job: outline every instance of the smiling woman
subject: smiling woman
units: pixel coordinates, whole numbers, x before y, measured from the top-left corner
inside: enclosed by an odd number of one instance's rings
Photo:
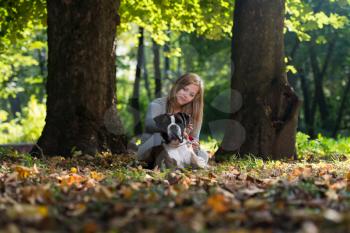
[[[141,144],[138,149],[138,158],[141,160],[148,156],[148,153],[151,148],[162,144],[162,139],[159,130],[154,121],[155,117],[165,113],[172,113],[184,112],[191,116],[190,122],[194,125],[190,125],[187,130],[189,140],[192,139],[192,145],[198,156],[203,157],[207,162],[208,158],[207,153],[203,150],[200,149],[199,138],[203,117],[204,96],[203,95],[203,80],[196,74],[192,73],[188,73],[181,76],[174,84],[167,97],[158,98],[154,100],[149,104],[145,122],[145,132],[141,138]]]

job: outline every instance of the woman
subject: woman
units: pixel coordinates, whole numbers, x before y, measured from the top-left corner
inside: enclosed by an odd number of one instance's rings
[[[197,74],[193,73],[188,73],[181,76],[174,84],[168,96],[166,97],[158,98],[152,101],[149,105],[145,121],[145,132],[141,138],[142,142],[138,149],[137,155],[140,160],[142,160],[147,157],[147,150],[162,143],[162,138],[154,122],[153,118],[164,113],[171,113],[184,112],[190,115],[192,124],[187,129],[188,136],[192,141],[192,145],[195,152],[207,162],[208,160],[208,155],[205,151],[200,149],[199,141],[199,137],[203,119],[204,96],[203,95],[203,82]]]

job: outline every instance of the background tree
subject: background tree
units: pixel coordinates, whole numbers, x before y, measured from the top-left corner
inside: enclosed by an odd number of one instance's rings
[[[284,41],[283,33],[284,11],[284,1],[279,0],[271,1],[256,0],[252,1],[237,0],[235,3],[232,52],[234,66],[234,70],[231,82],[231,88],[236,90],[241,93],[243,103],[242,108],[231,117],[238,121],[245,128],[245,133],[244,138],[234,138],[235,135],[232,130],[232,126],[228,125],[223,141],[217,153],[218,155],[229,152],[237,152],[241,154],[252,154],[266,158],[271,157],[275,159],[285,157],[289,157],[295,155],[295,140],[299,107],[300,103],[297,97],[289,85],[286,77],[284,61]],[[231,151],[232,145],[239,145],[237,149]],[[242,142],[236,140],[243,140]]]
[[[346,88],[349,53],[349,44],[345,38],[349,35],[349,3],[345,1],[294,1],[287,1],[286,29],[287,29],[285,42],[289,66],[292,65],[294,70],[294,74],[290,73],[289,77],[299,95],[303,97],[303,106],[300,117],[298,129],[309,134],[311,137],[315,137],[320,133],[329,136],[334,135],[334,129],[338,119],[347,118],[348,114],[341,114],[341,118],[338,117],[338,112],[343,112],[342,107],[346,113],[346,105],[340,103]],[[340,132],[346,132],[343,128]]]
[[[115,62],[114,41],[118,19],[117,11],[118,1],[114,0],[103,1],[92,0],[83,2],[79,1],[68,2],[48,1],[48,47],[49,53],[47,91],[47,110],[46,123],[42,133],[32,153],[42,152],[46,155],[70,155],[74,149],[85,153],[94,154],[99,151],[110,150],[117,153],[126,151],[125,140],[121,130],[122,126],[119,121],[115,107],[116,103],[115,92]]]

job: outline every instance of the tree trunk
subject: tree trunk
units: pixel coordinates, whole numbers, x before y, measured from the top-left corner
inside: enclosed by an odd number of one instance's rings
[[[281,0],[235,0],[233,44],[232,48],[233,54],[234,70],[231,82],[231,88],[241,93],[243,103],[241,109],[236,113],[232,115],[232,123],[227,125],[223,140],[216,154],[219,161],[227,154],[237,153],[241,155],[248,154],[253,154],[260,157],[276,159],[295,156],[295,139],[299,108],[301,103],[288,83],[285,72],[283,31],[284,9],[285,2]],[[235,132],[239,123],[244,132],[237,138]],[[232,92],[231,103],[233,110],[234,96]]]
[[[150,86],[148,76],[147,63],[146,59],[145,46],[143,46],[143,59],[142,63],[143,71],[143,76],[145,87],[147,94],[148,99],[150,100],[152,99]]]
[[[16,118],[16,113],[21,113],[21,101],[19,97],[19,93],[16,93],[14,97],[11,94],[8,98],[10,105],[10,109],[12,117],[12,118]],[[15,76],[16,75],[11,75],[7,81],[5,82],[4,86],[8,85],[6,84],[9,83],[14,82]],[[15,66],[11,65],[12,70],[14,71],[14,67]]]
[[[94,154],[101,151],[111,151],[115,153],[126,152],[126,138],[116,110],[116,84],[115,51],[114,41],[119,17],[117,13],[118,0],[87,0],[65,1],[52,1],[47,1],[48,19],[48,79],[46,84],[47,94],[47,110],[46,123],[41,136],[31,153],[35,155],[41,154],[70,156],[75,149],[88,154]]]
[[[40,75],[44,77],[45,76],[46,68],[47,67],[46,64],[46,50],[43,48],[37,50],[39,63]]]
[[[301,87],[304,101],[303,100],[304,117],[306,128],[308,135],[313,138],[314,136],[314,118],[311,114],[311,112],[310,105],[311,107],[310,100],[309,91],[308,87],[307,80],[303,72],[303,70],[299,70],[299,75],[301,83]]]
[[[323,80],[327,70],[333,50],[335,42],[335,40],[332,40],[329,44],[324,62],[324,63],[321,70],[318,63],[314,46],[316,45],[312,44],[309,51],[310,53],[310,58],[311,66],[313,73],[315,85],[314,94],[314,98],[312,108],[312,112],[311,112],[313,119],[315,116],[317,105],[319,108],[322,124],[323,129],[329,129],[329,113],[323,88]]]
[[[17,93],[15,96],[16,97],[9,96],[8,98],[10,105],[11,113],[14,119],[15,117],[16,119],[16,114],[19,113],[21,113],[21,102],[19,97]]]
[[[170,51],[170,48],[169,43],[171,42],[166,41],[163,48],[164,56],[164,79],[169,80],[170,80],[170,59],[167,53],[171,52]],[[167,34],[169,37],[170,39],[170,33],[168,30]]]
[[[182,58],[180,55],[177,59],[177,75],[179,78],[182,74]]]
[[[155,97],[160,98],[162,94],[161,91],[162,87],[161,78],[160,59],[159,46],[153,39],[152,41],[153,47],[152,45],[153,53],[154,57],[153,58],[154,71],[155,83]]]
[[[139,29],[140,36],[139,39],[137,55],[137,62],[135,78],[133,88],[133,94],[131,100],[132,113],[134,121],[134,135],[138,135],[142,133],[142,129],[141,118],[139,99],[140,99],[140,88],[141,74],[141,70],[143,66],[142,64],[144,55],[143,53],[144,43],[144,30],[141,26]]]
[[[334,137],[336,137],[338,131],[340,127],[342,121],[343,113],[344,112],[347,99],[347,96],[350,91],[350,73],[348,76],[348,80],[345,88],[344,91],[342,98],[341,103],[338,110],[337,118],[336,122],[332,135]]]
[[[292,64],[294,58],[298,49],[300,46],[300,42],[298,38],[296,36],[295,41],[295,43],[291,50],[291,51],[288,58],[290,63]],[[293,88],[296,89],[297,89],[297,80],[298,80],[296,76],[298,76],[295,74],[290,74],[288,77],[288,81]]]

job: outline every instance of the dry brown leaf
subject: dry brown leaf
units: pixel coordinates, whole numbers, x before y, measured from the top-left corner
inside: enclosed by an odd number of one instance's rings
[[[224,213],[228,211],[229,211],[230,207],[229,202],[226,198],[224,194],[218,194],[220,193],[210,196],[207,200],[207,204],[211,209],[217,213]]]

